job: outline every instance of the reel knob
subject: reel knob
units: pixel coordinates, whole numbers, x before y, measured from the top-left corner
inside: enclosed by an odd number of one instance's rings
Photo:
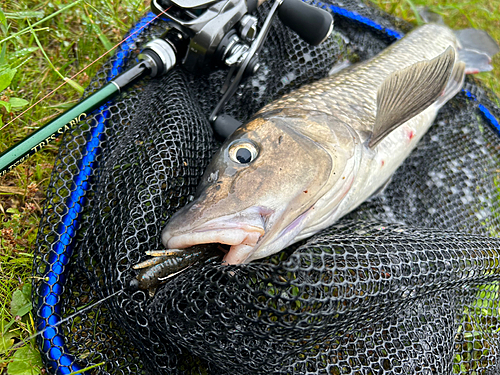
[[[278,16],[283,23],[285,25],[295,31],[303,40],[312,45],[318,45],[324,41],[329,36],[333,29],[333,18],[331,14],[325,10],[319,8],[308,4],[300,0],[284,0],[278,9]]]

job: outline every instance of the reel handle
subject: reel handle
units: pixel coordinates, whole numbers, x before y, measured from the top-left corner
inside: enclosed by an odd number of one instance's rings
[[[328,37],[333,29],[333,18],[331,14],[324,10],[306,3],[301,0],[284,0],[278,9],[278,16],[283,24],[295,31],[303,40],[312,45],[318,45]]]

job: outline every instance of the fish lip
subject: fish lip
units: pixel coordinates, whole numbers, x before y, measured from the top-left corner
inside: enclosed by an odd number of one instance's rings
[[[213,219],[185,231],[178,233],[171,233],[165,228],[162,234],[162,242],[166,248],[185,248],[200,244],[215,243],[230,245],[239,245],[243,244],[251,246],[256,246],[266,232],[266,227],[269,218],[275,211],[264,207],[251,207],[255,214],[251,224],[237,218],[238,213]]]
[[[264,226],[260,227],[259,226],[251,225],[243,223],[225,223],[224,221],[222,226],[219,226],[214,223],[209,222],[211,225],[202,225],[193,229],[192,232],[202,233],[205,232],[214,231],[212,230],[239,229],[248,232],[257,232],[264,236],[265,230]]]
[[[216,243],[234,246],[243,244],[254,247],[262,236],[262,231],[248,231],[235,228],[233,229],[199,231],[173,236],[167,241],[167,248],[173,248],[180,249],[202,244]]]

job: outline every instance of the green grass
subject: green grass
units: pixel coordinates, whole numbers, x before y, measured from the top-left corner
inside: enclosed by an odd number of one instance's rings
[[[499,10],[500,4],[499,0],[486,1],[484,0],[457,0],[453,1],[441,0],[403,0],[399,1],[391,0],[370,0],[372,4],[376,5],[385,11],[396,16],[416,24],[418,23],[414,11],[420,7],[427,7],[432,11],[442,16],[448,26],[454,29],[461,29],[473,27],[487,31],[496,41],[500,41],[500,14]],[[498,95],[500,92],[500,54],[497,54],[493,59],[492,63],[494,67],[493,72],[487,72],[476,75],[483,83]]]
[[[148,7],[140,0],[83,0],[71,2],[59,0],[44,0],[21,1],[2,0],[0,4],[0,40],[11,38],[0,43],[0,83],[2,79],[1,71],[13,77],[9,85],[0,95],[0,107],[1,125],[7,123],[30,104],[34,103],[62,83],[64,77],[70,77],[95,59],[120,40],[123,35]],[[23,362],[35,373],[39,373],[39,364],[33,341],[22,342],[34,332],[32,315],[28,307],[30,277],[35,238],[47,185],[58,146],[57,142],[50,145],[0,180],[0,329],[3,334],[0,339],[0,374],[6,374],[8,365],[12,374],[19,373],[19,367]],[[413,10],[416,6],[427,5],[434,11],[442,15],[448,24],[454,28],[477,27],[488,31],[496,40],[500,40],[500,0],[482,1],[372,0],[376,5],[389,12],[412,22],[416,19]],[[74,79],[74,85],[66,85],[27,113],[19,120],[0,131],[0,150],[4,150],[76,102],[81,94],[80,87],[86,87],[98,68],[99,62]],[[495,73],[481,73],[481,79],[496,92],[500,94],[500,56],[494,59]]]
[[[0,127],[7,123],[29,105],[37,101],[81,69],[89,64],[121,40],[123,36],[148,8],[143,0],[87,0],[69,1],[55,0],[13,1],[7,0],[0,3],[0,40],[11,38],[0,43],[0,91],[2,79],[2,72],[12,73],[16,69],[8,88],[0,94]],[[34,333],[33,320],[30,311],[21,306],[29,296],[27,289],[31,283],[31,268],[36,234],[44,198],[54,160],[58,147],[57,141],[0,180],[0,373],[20,374],[28,368],[39,374],[40,361],[33,340],[23,345],[23,340]],[[27,113],[19,120],[0,131],[0,150],[4,150],[76,102],[81,97],[81,88],[86,86],[101,64],[97,63],[75,78],[73,85],[66,85]],[[11,104],[11,108],[5,108],[1,101]],[[13,344],[15,349],[9,349]]]

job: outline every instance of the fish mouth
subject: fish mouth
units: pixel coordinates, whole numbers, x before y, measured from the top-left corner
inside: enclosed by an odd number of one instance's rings
[[[249,217],[245,214],[245,221],[242,221],[241,214],[231,215],[225,216],[208,221],[200,225],[190,228],[184,228],[181,230],[170,230],[169,225],[164,229],[162,236],[162,241],[165,247],[171,249],[180,249],[202,244],[216,243],[231,246],[229,252],[224,256],[223,261],[226,264],[239,264],[244,263],[253,252],[261,238],[265,235],[267,218],[269,214],[269,210],[264,210],[265,215],[259,210],[252,210],[256,214]]]
[[[232,227],[225,226],[218,227],[212,224],[213,228],[199,228],[188,233],[172,236],[166,240],[166,248],[177,248],[179,249],[189,247],[200,244],[217,243],[228,245],[238,245],[243,244],[249,246],[255,246],[258,241],[265,233],[264,228],[250,225],[238,224]]]

